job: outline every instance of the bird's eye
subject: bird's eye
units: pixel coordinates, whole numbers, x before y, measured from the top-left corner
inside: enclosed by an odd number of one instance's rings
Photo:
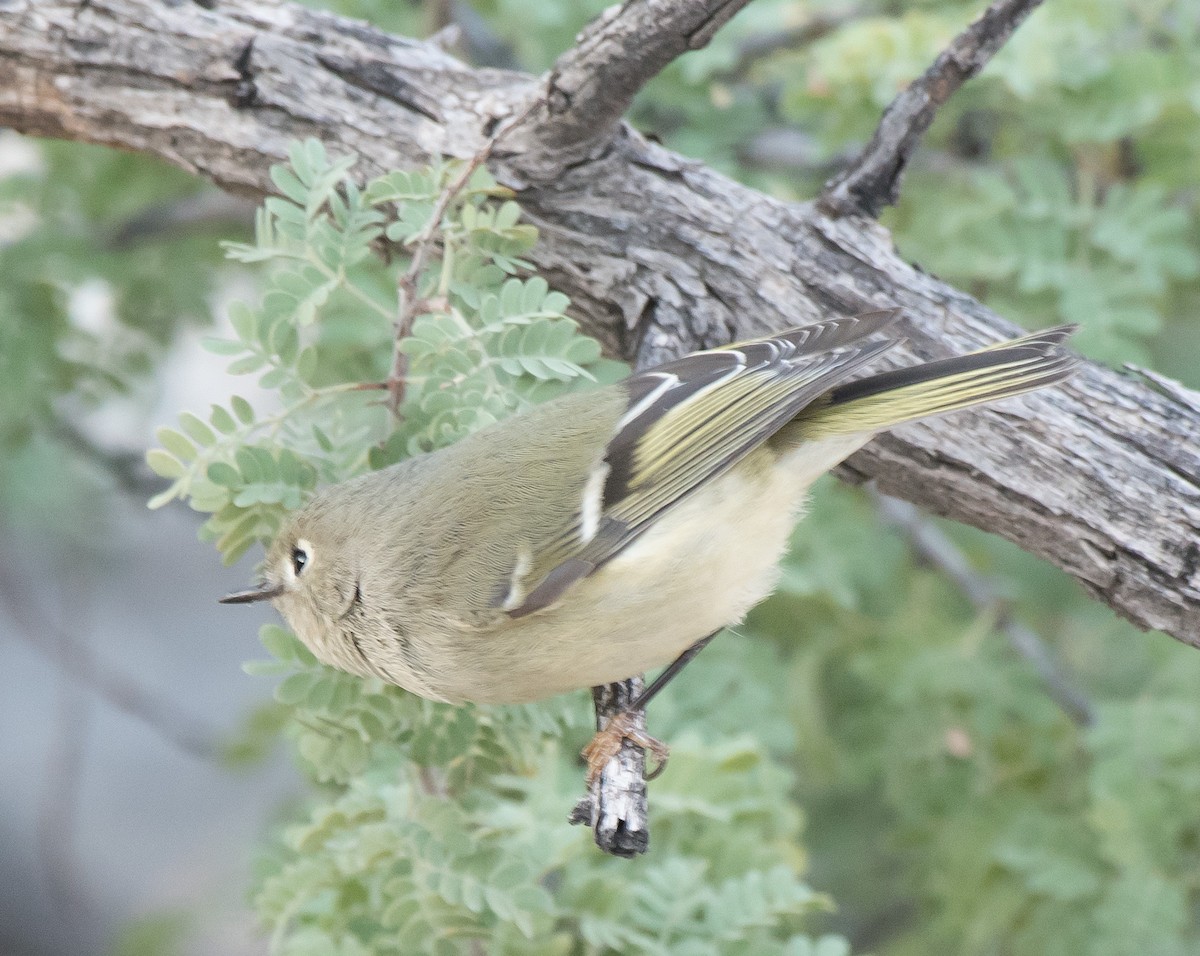
[[[299,545],[292,548],[291,557],[294,574],[299,576],[308,563],[310,555],[307,549]]]

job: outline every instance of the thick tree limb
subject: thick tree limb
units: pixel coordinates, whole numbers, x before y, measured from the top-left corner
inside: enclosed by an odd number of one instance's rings
[[[288,140],[308,135],[363,155],[362,174],[427,162],[434,155],[472,156],[495,124],[521,107],[535,86],[527,76],[492,70],[472,71],[433,46],[387,36],[360,23],[270,0],[224,0],[215,9],[147,0],[8,0],[0,5],[0,123],[31,133],[105,143],[162,157],[234,191],[260,195],[271,189],[266,168],[284,158]],[[573,298],[576,316],[615,350],[646,364],[695,346],[712,345],[841,312],[893,305],[906,308],[910,341],[895,353],[899,363],[974,347],[1015,333],[1015,328],[964,294],[898,259],[887,233],[867,218],[829,218],[814,206],[780,203],[650,143],[619,124],[602,151],[544,181],[515,151],[492,163],[493,173],[523,189],[520,200],[546,237],[531,257],[542,272]],[[907,426],[869,445],[842,470],[846,478],[876,478],[881,490],[1006,537],[1073,574],[1089,592],[1141,627],[1160,629],[1200,646],[1200,397],[1178,385],[1167,388],[1090,363],[1069,384],[988,410]]]
[[[874,216],[885,206],[893,204],[898,197],[899,183],[909,158],[936,115],[937,110],[963,83],[981,70],[1041,0],[994,0],[982,16],[956,37],[926,72],[898,96],[886,109],[871,141],[855,162],[826,185],[819,201],[822,211],[832,215],[864,214]]]

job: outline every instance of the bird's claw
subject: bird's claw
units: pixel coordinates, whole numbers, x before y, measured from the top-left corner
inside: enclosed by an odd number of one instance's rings
[[[669,747],[661,741],[651,736],[637,724],[641,711],[622,711],[609,718],[603,729],[597,732],[589,744],[583,749],[582,754],[588,766],[587,781],[589,788],[597,781],[608,762],[617,756],[624,741],[628,741],[652,754],[656,762],[654,770],[645,776],[646,781],[654,779],[665,769],[669,755]]]

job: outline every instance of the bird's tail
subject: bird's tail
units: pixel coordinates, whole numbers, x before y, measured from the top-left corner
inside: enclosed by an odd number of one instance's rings
[[[876,374],[835,387],[803,410],[788,429],[794,436],[809,440],[856,434],[870,434],[906,421],[931,416],[1035,390],[1067,378],[1075,369],[1079,360],[1061,345],[1078,326],[1068,325],[1046,330],[957,357],[934,361],[918,366]]]

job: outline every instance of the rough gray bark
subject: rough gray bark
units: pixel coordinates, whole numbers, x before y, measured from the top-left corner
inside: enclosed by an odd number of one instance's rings
[[[234,191],[259,196],[270,189],[267,167],[284,158],[287,141],[309,135],[363,155],[362,174],[422,163],[435,155],[471,156],[495,127],[542,87],[527,75],[467,68],[433,45],[391,37],[360,23],[270,0],[220,0],[213,10],[195,3],[154,0],[0,0],[0,123],[26,132],[103,143],[162,157]],[[566,165],[550,162],[537,142],[508,144],[490,163],[494,172],[521,192],[520,201],[546,237],[532,257],[540,270],[573,298],[577,316],[615,350],[642,363],[840,312],[899,305],[907,309],[910,341],[894,358],[900,362],[967,349],[1016,333],[1014,327],[959,291],[898,259],[886,232],[870,219],[828,216],[810,204],[788,204],[771,199],[648,142],[619,124]],[[1067,570],[1098,598],[1141,627],[1156,628],[1200,646],[1200,396],[1182,387],[1088,364],[1070,384],[993,408],[899,429],[856,455],[843,472],[934,511],[998,533]]]

